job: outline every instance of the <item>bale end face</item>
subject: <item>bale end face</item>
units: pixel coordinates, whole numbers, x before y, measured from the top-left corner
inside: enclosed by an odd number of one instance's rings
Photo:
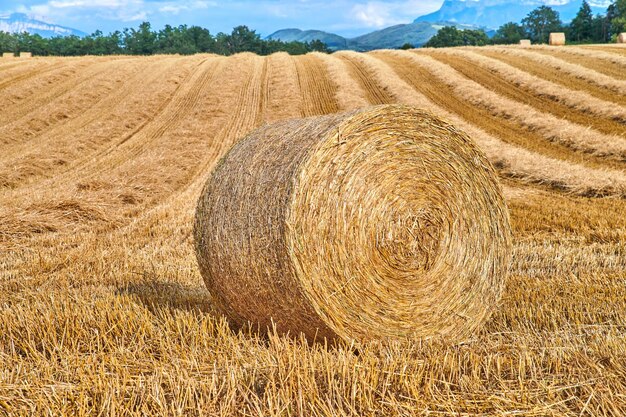
[[[262,330],[275,325],[279,332],[294,334],[304,333],[310,340],[323,338],[360,342],[376,339],[423,338],[441,336],[456,342],[472,334],[495,308],[503,290],[511,243],[508,213],[494,169],[473,142],[456,128],[427,112],[403,105],[372,107],[343,114],[288,121],[260,128],[241,141],[222,159],[206,185],[198,202],[194,231],[199,268],[218,308],[237,325],[251,323]]]
[[[555,46],[563,46],[566,44],[566,40],[565,33],[550,33],[549,42],[550,45]]]
[[[617,39],[617,43],[624,44],[626,44],[626,31],[625,33],[621,33],[619,34]]]

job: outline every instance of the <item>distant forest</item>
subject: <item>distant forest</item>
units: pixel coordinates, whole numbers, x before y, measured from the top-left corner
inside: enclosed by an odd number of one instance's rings
[[[220,33],[214,36],[206,28],[183,25],[175,27],[167,25],[161,31],[152,30],[150,22],[144,22],[136,29],[132,28],[113,32],[105,36],[100,30],[86,37],[71,36],[44,38],[37,34],[21,33],[15,34],[0,32],[0,52],[30,52],[35,55],[47,56],[116,55],[122,54],[133,55],[178,54],[213,53],[223,55],[230,55],[241,52],[252,52],[262,55],[283,51],[293,55],[303,54],[314,51],[330,52],[323,42],[316,40],[309,43],[297,42],[284,42],[277,40],[264,40],[254,31],[245,26],[236,26],[230,34]]]
[[[481,30],[460,30],[452,26],[443,27],[425,46],[430,47],[477,46],[492,44],[516,44],[522,39],[529,39],[534,43],[547,43],[550,32],[565,32],[568,43],[578,44],[614,42],[620,32],[626,32],[626,0],[617,0],[610,4],[605,14],[598,14],[594,16],[588,2],[585,0],[574,19],[568,24],[564,24],[561,20],[558,12],[547,6],[538,7],[527,15],[520,23],[510,22],[502,25],[491,39]]]

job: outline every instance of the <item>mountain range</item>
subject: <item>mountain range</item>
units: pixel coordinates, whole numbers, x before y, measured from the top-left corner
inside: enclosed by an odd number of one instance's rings
[[[456,22],[416,22],[407,24],[399,24],[353,38],[346,38],[339,35],[318,30],[285,29],[277,31],[266,37],[266,39],[273,39],[288,42],[292,41],[307,42],[315,40],[321,40],[332,50],[348,50],[365,51],[388,48],[398,48],[406,44],[410,44],[416,47],[423,45],[445,25],[452,25],[464,29],[479,29],[475,26],[467,25]]]
[[[519,22],[532,10],[542,5],[548,5],[559,13],[562,21],[567,22],[572,20],[582,5],[582,0],[523,0],[519,1],[503,0],[445,0],[440,9],[435,12],[417,18],[414,22],[438,22],[445,21],[456,22],[495,29],[507,22]],[[591,0],[589,3],[594,13],[605,13],[611,1],[599,0]]]
[[[14,13],[7,16],[0,16],[0,32],[18,33],[27,32],[33,34],[38,34],[43,37],[66,36],[72,35],[79,36],[85,36],[85,33],[71,28],[53,24],[30,18],[28,15],[20,13]]]
[[[446,25],[452,25],[464,29],[484,29],[488,35],[492,35],[498,27],[507,22],[519,22],[534,9],[542,5],[547,5],[559,12],[561,19],[565,22],[571,21],[582,5],[582,0],[523,0],[519,1],[503,0],[445,0],[438,11],[419,17],[412,23],[393,26],[353,38],[347,38],[331,33],[315,30],[284,29],[271,34],[266,38],[287,41],[301,41],[305,42],[318,39],[324,42],[333,50],[351,49],[361,51],[384,48],[398,48],[407,43],[417,47],[421,46],[437,33],[438,29]],[[611,0],[589,0],[593,13],[605,13]]]

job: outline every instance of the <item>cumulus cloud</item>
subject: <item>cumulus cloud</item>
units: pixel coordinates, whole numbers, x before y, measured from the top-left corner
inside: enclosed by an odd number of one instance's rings
[[[212,6],[217,6],[217,3],[213,1],[194,1],[190,2],[168,2],[158,8],[158,11],[162,13],[167,13],[178,14],[183,11],[189,11],[206,9]]]
[[[441,4],[441,0],[432,0],[420,1],[412,0],[408,1],[370,1],[363,3],[358,3],[353,6],[351,10],[353,18],[364,26],[372,28],[380,28],[392,25],[409,22],[422,14],[435,10]]]
[[[111,31],[134,25],[141,21],[150,21],[155,28],[170,24],[175,25],[179,24],[200,25],[208,28],[214,33],[221,31],[227,32],[237,25],[244,24],[266,35],[283,28],[294,27],[325,30],[348,36],[353,36],[389,25],[410,22],[420,15],[435,11],[444,0],[334,0],[330,2],[322,0],[127,0],[17,0],[3,6],[4,0],[0,0],[0,8],[11,7],[7,12],[17,11],[40,17],[46,21],[76,28],[88,32],[96,30]]]

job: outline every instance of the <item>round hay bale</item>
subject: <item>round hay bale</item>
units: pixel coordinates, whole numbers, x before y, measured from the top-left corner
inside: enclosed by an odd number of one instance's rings
[[[262,127],[235,145],[216,167],[202,193],[197,206],[194,231],[199,268],[215,304],[235,325],[255,324],[263,331],[274,324],[280,333],[305,334],[308,340],[328,338],[359,342],[377,339],[442,336],[456,342],[472,334],[494,310],[503,290],[511,243],[509,217],[494,168],[467,135],[428,112],[402,105],[372,107],[341,114],[286,121]]]
[[[624,44],[626,44],[626,32],[622,33],[620,33],[617,38],[617,43]]]
[[[564,46],[566,43],[566,38],[565,33],[550,33],[549,38],[549,44],[553,46]]]

